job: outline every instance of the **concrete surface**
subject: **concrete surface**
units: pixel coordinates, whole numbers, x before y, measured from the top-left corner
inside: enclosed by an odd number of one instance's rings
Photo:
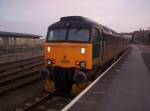
[[[100,82],[99,82],[85,95],[72,107],[71,107],[70,111],[84,111],[82,110],[89,111],[150,111],[150,73],[143,60],[142,56],[142,52],[140,49],[133,45],[133,49],[131,53],[129,55],[126,60],[121,66],[119,69],[115,71],[113,70],[107,74],[113,73],[117,73],[111,84],[106,92],[103,92],[103,91],[100,86]]]

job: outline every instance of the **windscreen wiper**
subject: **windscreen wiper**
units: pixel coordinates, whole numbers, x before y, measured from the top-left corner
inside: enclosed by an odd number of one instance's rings
[[[80,31],[81,29],[81,27],[77,29],[74,33],[76,33]]]

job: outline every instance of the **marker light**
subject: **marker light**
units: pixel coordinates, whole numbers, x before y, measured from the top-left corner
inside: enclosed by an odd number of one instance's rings
[[[84,54],[85,52],[85,48],[81,48],[81,53]]]
[[[54,59],[53,58],[52,62],[54,65],[56,63]]]
[[[52,64],[52,60],[48,59],[47,62],[48,65],[51,65]]]
[[[49,52],[50,54],[51,48],[52,47],[47,47],[47,52]]]
[[[78,65],[81,63],[78,61],[76,61],[75,64]]]

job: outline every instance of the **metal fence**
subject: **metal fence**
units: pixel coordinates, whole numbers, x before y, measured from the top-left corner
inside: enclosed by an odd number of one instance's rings
[[[12,54],[23,53],[34,52],[43,51],[43,46],[42,45],[28,46],[21,45],[19,46],[10,46],[8,47],[0,46],[0,56],[3,56]]]

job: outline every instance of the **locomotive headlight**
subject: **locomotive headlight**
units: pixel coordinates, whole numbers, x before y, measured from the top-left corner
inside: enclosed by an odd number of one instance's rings
[[[48,65],[51,65],[52,64],[52,60],[48,59],[47,62]]]
[[[47,52],[49,52],[50,54],[51,48],[52,47],[47,47]]]
[[[85,61],[81,61],[80,63],[80,67],[83,68],[87,67],[86,66],[86,62]]]
[[[85,52],[85,48],[81,48],[81,53],[84,54]]]

